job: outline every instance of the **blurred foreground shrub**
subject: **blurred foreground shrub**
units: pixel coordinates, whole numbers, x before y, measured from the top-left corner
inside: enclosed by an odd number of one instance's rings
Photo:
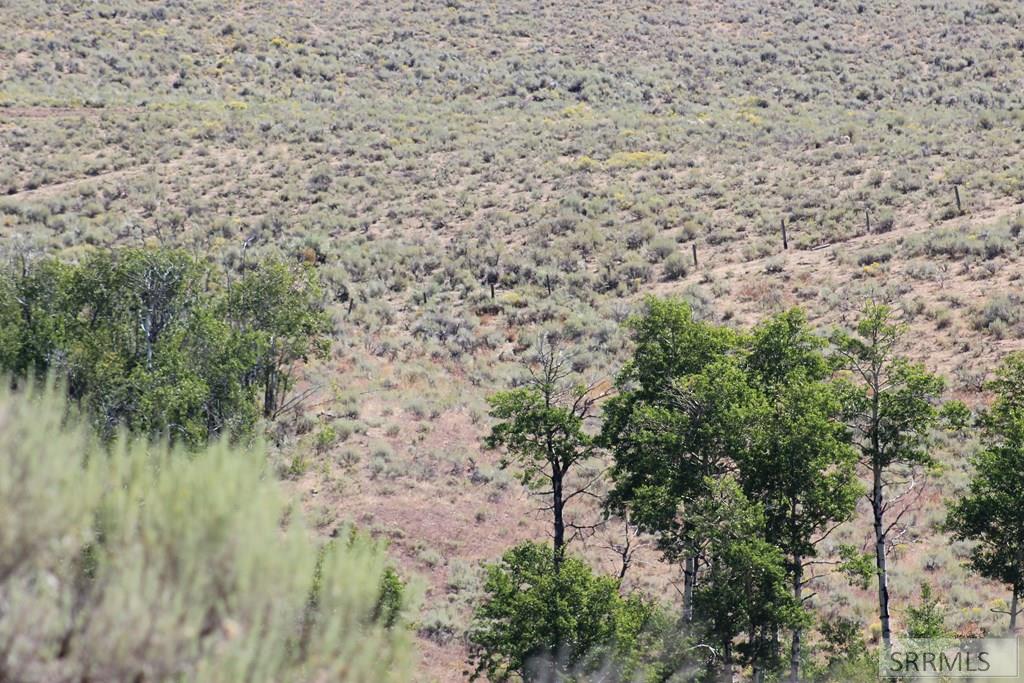
[[[186,453],[123,438],[104,446],[70,415],[58,391],[0,392],[0,680],[31,681],[387,681],[408,680],[411,643],[404,622],[404,588],[379,546],[353,532],[320,547],[314,542],[272,478],[265,477],[265,459],[218,442],[199,452]]]

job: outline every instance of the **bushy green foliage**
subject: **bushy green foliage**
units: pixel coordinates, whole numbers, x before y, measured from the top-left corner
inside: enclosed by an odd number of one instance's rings
[[[694,320],[689,307],[681,301],[649,300],[642,314],[631,323],[637,347],[620,377],[620,394],[607,404],[602,440],[614,453],[613,487],[608,504],[613,511],[628,509],[634,522],[656,534],[666,558],[684,564],[684,620],[705,628],[725,657],[725,667],[741,660],[764,672],[780,665],[777,631],[782,626],[793,630],[791,664],[795,678],[802,658],[804,587],[812,579],[804,572],[817,554],[817,545],[840,523],[851,519],[859,490],[855,478],[856,457],[845,422],[843,397],[824,352],[825,340],[813,334],[800,310],[787,311],[765,321],[748,335]],[[741,633],[747,638],[733,650]],[[714,509],[702,513],[710,499]]]
[[[0,274],[0,317],[5,323],[0,345],[0,368],[20,378],[53,372],[65,379],[70,397],[86,406],[100,433],[110,437],[120,425],[148,435],[163,435],[195,445],[222,434],[236,436],[250,432],[260,413],[270,418],[278,411],[291,385],[295,362],[327,351],[330,327],[321,307],[322,294],[315,274],[309,269],[269,261],[243,271],[239,277],[225,281],[210,266],[182,251],[132,249],[94,252],[75,265],[48,258],[33,262],[19,258]]]
[[[1010,604],[1006,611],[1010,620],[1010,632],[1014,632],[1021,609],[1019,602],[1024,595],[1024,355],[1018,352],[1007,357],[989,387],[996,392],[996,399],[981,420],[983,448],[973,457],[974,472],[965,495],[951,502],[946,525],[956,539],[974,543],[969,558],[970,566],[984,577],[1006,584],[1010,589]]]
[[[894,472],[932,464],[933,429],[939,425],[943,416],[939,401],[945,386],[944,378],[926,370],[923,364],[910,362],[899,350],[907,328],[898,321],[891,307],[872,303],[866,306],[853,334],[839,330],[832,336],[838,358],[842,360],[850,377],[844,393],[846,419],[852,430],[860,461],[870,476],[871,488],[869,494],[872,509],[881,634],[885,647],[889,646],[891,638],[887,560],[889,534],[894,525],[892,518],[903,514],[893,508],[904,493]],[[948,413],[957,413],[958,404],[949,404]]]
[[[818,649],[823,658],[820,663],[812,661],[807,668],[807,680],[812,680],[818,683],[832,683],[836,681],[847,683],[871,683],[878,680],[878,658],[868,647],[862,635],[862,627],[856,620],[840,616],[827,616],[820,621],[819,630],[821,637]]]
[[[639,645],[642,632],[654,615],[654,607],[635,597],[621,598],[617,579],[596,574],[580,559],[567,554],[557,567],[550,549],[540,544],[526,542],[507,551],[500,562],[487,567],[483,588],[484,598],[476,611],[469,635],[473,680],[485,676],[492,681],[524,680],[530,681],[586,680],[585,675],[599,670],[618,680],[628,679],[638,665]]]
[[[354,533],[319,548],[274,481],[266,477],[266,464],[258,453],[237,451],[222,440],[191,454],[123,437],[104,447],[76,419],[56,392],[30,390],[16,394],[4,390],[0,398],[0,606],[0,670],[5,678],[29,682],[97,680],[202,681],[406,681],[410,662],[409,633],[402,623],[409,599],[379,546]]]
[[[693,589],[694,611],[698,618],[698,627],[706,631],[710,642],[715,644],[718,654],[712,671],[723,677],[731,675],[733,663],[752,666],[758,670],[774,671],[778,666],[778,650],[771,638],[783,628],[794,628],[806,621],[800,600],[790,593],[783,552],[764,537],[765,522],[763,506],[748,499],[734,478],[726,476],[706,483],[704,495],[689,507],[688,533],[693,537],[693,546],[702,545],[707,567]],[[739,642],[740,634],[748,636]]]
[[[819,546],[839,524],[851,520],[861,491],[855,472],[857,457],[844,418],[843,394],[824,353],[825,340],[813,333],[802,310],[792,309],[765,320],[752,333],[745,365],[750,380],[765,399],[758,421],[755,447],[740,461],[740,474],[747,496],[762,503],[765,511],[764,537],[786,556],[786,571],[795,601],[802,607],[808,569],[814,566]],[[801,620],[794,620],[790,660],[791,678],[798,679],[803,635]]]
[[[934,593],[932,586],[926,582],[921,582],[920,587],[920,600],[918,604],[907,606],[906,634],[909,639],[935,639],[949,637],[950,633],[945,624],[945,613],[939,598]]]

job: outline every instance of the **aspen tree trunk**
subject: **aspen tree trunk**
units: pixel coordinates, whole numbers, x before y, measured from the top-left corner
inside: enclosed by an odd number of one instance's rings
[[[1009,635],[1012,636],[1017,636],[1017,618],[1019,610],[1018,605],[1019,599],[1020,587],[1016,585],[1013,588],[1013,594],[1011,599],[1010,610]]]
[[[552,468],[553,475],[552,479],[553,501],[553,524],[554,565],[557,574],[561,566],[563,557],[565,541],[565,527],[563,515],[564,502],[563,497],[563,479],[561,469],[557,466]]]
[[[692,557],[686,557],[684,561],[684,586],[683,597],[684,601],[683,610],[683,614],[684,622],[689,623],[693,621],[693,598],[696,574],[696,560]]]
[[[882,487],[882,473],[880,465],[876,464],[873,470],[872,507],[873,511],[873,524],[875,536],[875,548],[878,583],[879,616],[883,645],[888,652],[891,642],[891,636],[889,606],[889,597],[887,585],[887,571],[885,551],[886,541],[886,531],[884,527],[883,510],[884,501]]]
[[[800,675],[800,669],[802,637],[802,627],[796,626],[793,631],[792,637],[790,657],[790,677],[789,679],[791,683],[798,683]],[[793,583],[793,593],[798,605],[802,603],[802,568],[802,559],[798,556],[794,555],[793,560],[794,564]]]

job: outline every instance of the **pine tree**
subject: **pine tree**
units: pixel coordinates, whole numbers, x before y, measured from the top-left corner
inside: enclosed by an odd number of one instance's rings
[[[945,614],[939,599],[933,592],[931,585],[923,581],[920,585],[920,601],[918,605],[912,605],[907,608],[907,636],[912,639],[936,639],[948,637],[949,632],[945,625]]]

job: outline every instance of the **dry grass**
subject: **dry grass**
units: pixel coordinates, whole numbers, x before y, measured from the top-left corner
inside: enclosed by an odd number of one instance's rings
[[[578,3],[271,3],[225,6],[197,0],[161,8],[134,0],[115,3],[7,3],[0,10],[8,39],[0,47],[0,233],[4,242],[67,255],[112,244],[177,243],[230,267],[261,252],[273,251],[315,261],[337,297],[331,308],[340,330],[334,359],[307,370],[307,385],[319,387],[303,413],[278,432],[282,465],[325,535],[347,518],[390,538],[395,557],[428,580],[427,612],[450,608],[457,633],[442,645],[423,637],[422,680],[461,680],[461,634],[472,590],[450,586],[450,576],[524,538],[543,538],[545,527],[532,502],[478,445],[485,428],[483,397],[507,384],[513,358],[539,327],[556,325],[590,353],[593,375],[610,376],[627,351],[618,325],[642,294],[685,294],[708,317],[744,326],[781,307],[800,304],[822,328],[849,323],[864,298],[889,299],[902,308],[911,327],[907,352],[950,377],[953,394],[976,404],[980,379],[1005,352],[1022,346],[1013,302],[992,299],[1019,287],[1022,260],[1014,223],[1024,202],[1022,7],[1010,0],[933,3],[704,1],[665,6],[595,0]],[[999,593],[967,575],[930,523],[961,476],[964,445],[950,444],[947,469],[922,504],[915,533],[894,562],[894,599],[904,605],[922,575],[954,585],[957,625],[993,622],[965,606],[975,592],[982,607]],[[630,576],[631,585],[670,597],[674,571],[648,550]],[[871,594],[836,584],[823,587],[819,605],[871,619]],[[689,260],[695,243],[701,265],[666,279],[666,258]],[[581,550],[608,571],[615,559],[595,537]],[[786,219],[791,249],[781,252],[780,220]],[[856,524],[843,533],[854,543],[868,538]],[[989,233],[1005,234],[1003,247],[989,249]],[[953,186],[960,187],[963,211],[956,211]],[[315,440],[330,426],[336,439]]]

